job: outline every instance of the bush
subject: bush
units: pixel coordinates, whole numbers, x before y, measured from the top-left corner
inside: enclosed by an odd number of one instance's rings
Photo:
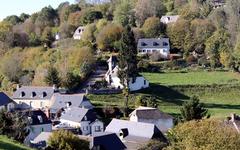
[[[157,52],[153,52],[152,55],[151,53],[149,57],[152,62],[158,61],[161,60],[162,56],[159,52],[155,51]]]
[[[65,130],[57,130],[59,131],[54,131],[50,137],[48,141],[48,149],[55,150],[88,150],[89,148],[89,142],[86,141],[81,139],[69,131]]]

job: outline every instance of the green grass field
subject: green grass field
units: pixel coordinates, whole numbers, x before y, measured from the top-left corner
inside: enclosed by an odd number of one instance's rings
[[[32,149],[22,145],[23,144],[20,144],[17,142],[7,138],[8,137],[2,136],[0,134],[0,150],[32,150]]]
[[[208,108],[210,113],[212,117],[223,118],[229,116],[232,112],[240,114],[240,75],[236,73],[228,72],[191,72],[187,73],[173,72],[163,73],[143,73],[143,77],[144,76],[150,81],[151,85],[148,89],[131,94],[130,101],[130,107],[134,109],[134,103],[136,96],[141,95],[153,95],[157,98],[160,110],[169,113],[173,115],[178,115],[180,112],[180,108],[183,102],[189,100],[189,98],[195,95],[199,96],[201,102]],[[89,99],[98,107],[110,106],[114,106],[123,107],[124,98],[122,94],[116,94],[114,95],[89,95]]]

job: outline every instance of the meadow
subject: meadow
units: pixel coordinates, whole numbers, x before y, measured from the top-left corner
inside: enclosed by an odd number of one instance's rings
[[[20,144],[17,142],[8,138],[5,136],[0,135],[0,150],[32,150],[32,149],[22,145],[23,144]]]
[[[194,94],[200,98],[200,102],[204,103],[206,108],[208,108],[210,113],[212,117],[224,118],[230,115],[230,113],[235,113],[240,114],[240,76],[239,74],[231,72],[214,71],[214,72],[201,71],[181,72],[176,71],[174,72],[152,73],[141,73],[150,83],[150,88],[140,91],[131,94],[129,102],[130,108],[135,109],[135,99],[140,95],[151,95],[157,97],[158,106],[161,111],[177,116],[180,112],[180,108],[184,102],[190,99]],[[123,107],[124,98],[122,94],[115,94],[113,95],[89,95],[88,97],[92,102],[92,103],[98,107],[115,106],[119,107]]]

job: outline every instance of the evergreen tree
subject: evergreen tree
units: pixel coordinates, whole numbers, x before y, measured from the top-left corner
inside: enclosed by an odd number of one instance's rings
[[[79,86],[81,82],[81,77],[78,75],[73,74],[75,73],[69,72],[66,74],[66,76],[62,83],[63,87],[64,87],[68,90],[72,92],[72,91],[76,90]]]
[[[49,85],[49,86],[56,85],[58,87],[59,87],[61,80],[59,76],[59,73],[56,68],[52,67],[49,67],[48,70],[47,74],[45,78],[45,83]]]
[[[120,81],[124,88],[125,104],[125,116],[127,116],[128,108],[128,97],[130,92],[129,89],[129,83],[130,81],[134,83],[138,74],[137,65],[137,50],[133,32],[129,26],[127,26],[122,34],[121,38],[119,42],[120,48],[119,53],[119,57],[118,55],[119,61],[118,66],[119,68],[118,75],[120,79]]]
[[[180,111],[181,111],[181,115],[183,120],[186,121],[195,120],[199,120],[206,116],[208,111],[206,108],[205,109],[202,103],[199,103],[199,98],[197,96],[193,96],[190,100],[190,101],[184,103],[183,106]]]

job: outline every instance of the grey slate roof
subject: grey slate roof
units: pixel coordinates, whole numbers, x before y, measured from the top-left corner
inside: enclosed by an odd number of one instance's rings
[[[95,146],[100,146],[102,149],[107,150],[122,150],[126,149],[126,147],[115,133],[111,133],[103,132],[102,133],[98,133],[94,135],[90,145],[90,148],[93,148]]]
[[[91,110],[83,108],[75,107],[69,107],[71,108],[67,108],[62,114],[60,118],[61,119],[67,120],[75,122],[88,121],[92,122],[96,120],[96,114]],[[85,115],[86,117],[87,120],[85,120]]]
[[[36,100],[40,99],[47,100],[51,99],[51,98],[55,91],[53,88],[54,87],[45,87],[29,86],[23,86],[21,87],[14,92],[12,98],[15,99],[27,99]]]
[[[51,112],[55,112],[62,108],[66,107],[67,106],[67,102],[68,103],[72,104],[70,106],[80,107],[80,105],[81,105],[83,101],[87,101],[87,100],[84,95],[85,94],[65,94],[55,93],[52,98],[53,102],[53,103],[50,108],[51,110]]]
[[[8,104],[14,101],[8,97],[4,92],[0,92],[0,106],[3,106]]]
[[[137,47],[138,49],[151,48],[169,48],[169,38],[142,38],[144,39],[140,39],[139,38]]]
[[[169,115],[166,113],[160,111],[156,108],[144,107],[140,107],[136,109],[130,114],[130,116],[132,115],[136,115],[138,118],[143,119],[151,119],[155,120],[162,119],[170,119],[174,118],[170,115]]]
[[[112,120],[106,128],[105,132],[109,132],[118,134],[119,133],[121,129],[128,129],[129,135],[132,136],[140,137],[150,139],[154,138],[160,136],[158,137],[162,136],[162,134],[160,130],[153,124],[138,122],[129,121],[125,120],[113,119]]]

